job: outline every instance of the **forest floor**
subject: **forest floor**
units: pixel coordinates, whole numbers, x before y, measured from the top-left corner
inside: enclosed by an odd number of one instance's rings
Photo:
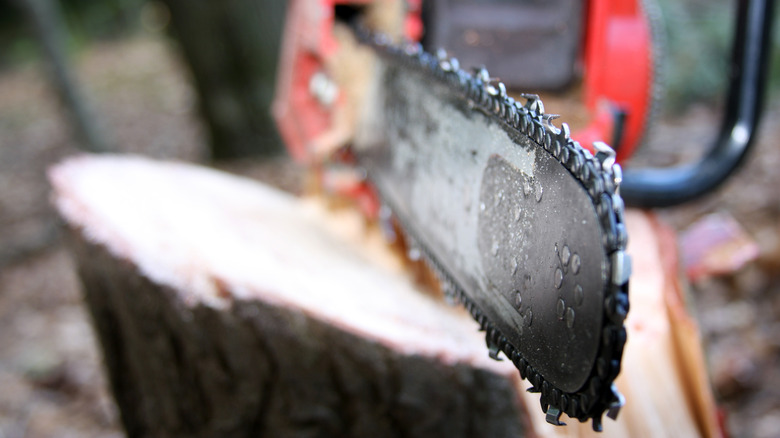
[[[80,295],[78,281],[59,232],[59,223],[50,204],[45,174],[47,167],[78,152],[66,121],[37,63],[0,73],[0,438],[47,437],[122,437],[118,414],[108,391],[94,335]],[[664,220],[680,232],[711,212],[733,217],[758,244],[759,257],[740,270],[720,277],[699,280],[691,285],[693,301],[706,344],[713,384],[733,437],[776,437],[780,428],[780,202],[780,146],[780,102],[772,102],[763,125],[759,145],[745,168],[722,189],[700,202],[659,213]],[[205,155],[205,135],[196,115],[195,98],[186,73],[168,45],[158,37],[145,36],[93,46],[77,58],[77,73],[118,151],[201,163]],[[637,160],[644,163],[667,164],[694,156],[714,137],[719,119],[711,108],[697,108],[679,117],[659,122],[651,140]],[[219,167],[291,189],[300,188],[300,172],[283,157],[270,162],[243,161]]]

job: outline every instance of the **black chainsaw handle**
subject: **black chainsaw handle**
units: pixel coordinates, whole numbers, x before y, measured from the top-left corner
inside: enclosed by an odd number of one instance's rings
[[[735,35],[733,43],[728,94],[725,112],[719,135],[709,152],[698,162],[670,168],[625,169],[620,192],[627,205],[646,208],[674,206],[697,198],[711,191],[720,185],[743,163],[754,142],[764,105],[766,85],[770,63],[771,42],[775,0],[738,0]]]

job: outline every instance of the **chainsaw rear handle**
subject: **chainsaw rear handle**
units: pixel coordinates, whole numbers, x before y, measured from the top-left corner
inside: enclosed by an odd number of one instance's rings
[[[706,194],[719,186],[743,163],[754,143],[764,105],[766,85],[770,63],[770,52],[775,0],[738,0],[735,35],[733,42],[729,86],[725,111],[719,135],[709,152],[698,162],[670,168],[625,169],[620,192],[627,205],[644,208],[673,206],[687,202]]]

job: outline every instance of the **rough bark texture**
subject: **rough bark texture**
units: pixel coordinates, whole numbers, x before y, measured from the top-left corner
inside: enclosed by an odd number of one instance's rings
[[[225,310],[203,305],[192,307],[180,302],[179,294],[142,277],[130,261],[118,260],[102,248],[77,237],[73,238],[86,297],[104,352],[111,382],[129,436],[150,436],[397,437],[523,437],[516,405],[516,393],[505,377],[464,364],[448,365],[426,357],[403,354],[297,312],[258,301],[236,302]]]
[[[444,330],[456,320],[466,326],[465,346],[453,342],[453,350],[474,349],[480,359],[468,361],[462,352],[428,351],[414,345],[398,343],[395,332],[407,330],[401,314],[397,326],[386,325],[387,341],[356,321],[367,315],[345,314],[340,322],[279,300],[282,294],[238,298],[241,280],[214,275],[215,295],[207,300],[195,289],[187,290],[150,278],[148,261],[132,240],[113,227],[104,211],[80,190],[96,191],[94,182],[77,180],[97,167],[113,169],[114,179],[100,189],[133,203],[134,182],[122,171],[123,159],[79,159],[53,173],[58,202],[73,232],[70,239],[89,308],[100,339],[110,380],[129,437],[260,437],[524,437],[516,373],[484,365],[485,349],[473,323],[442,304],[426,315],[441,319],[442,333],[429,333],[431,339],[451,337]],[[138,178],[152,178],[169,165],[148,163],[139,167]],[[220,189],[240,190],[216,180],[210,183],[211,195],[221,195]],[[242,225],[216,230],[200,229],[204,233],[240,233]],[[157,216],[160,211],[131,207],[134,216]],[[318,278],[326,291],[328,282],[344,278],[345,272],[334,272],[334,278]],[[181,221],[200,213],[195,209],[182,207]],[[366,299],[381,299],[382,287],[379,283]],[[184,185],[193,184],[184,173],[170,175]],[[407,313],[415,313],[419,303],[411,302]],[[153,269],[166,269],[163,256]],[[359,263],[342,269],[366,269]],[[164,226],[146,233],[166,233]],[[63,208],[62,199],[67,197],[72,206]],[[274,251],[259,246],[252,251]],[[197,258],[197,250],[184,256]],[[183,193],[181,199],[199,196]],[[156,196],[138,188],[146,197]]]
[[[273,96],[278,54],[286,0],[226,0],[222,1],[202,0],[163,0],[170,10],[173,33],[181,48],[183,56],[191,71],[198,94],[200,110],[209,128],[213,159],[222,159],[275,153],[281,151],[281,144],[270,114],[270,106]]]

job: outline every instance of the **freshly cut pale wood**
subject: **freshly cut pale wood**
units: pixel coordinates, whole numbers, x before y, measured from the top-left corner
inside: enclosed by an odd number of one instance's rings
[[[193,166],[128,157],[81,157],[65,162],[51,171],[57,207],[73,232],[73,246],[91,313],[102,345],[113,389],[129,436],[450,436],[596,436],[589,423],[556,428],[545,423],[536,395],[526,393],[513,366],[488,360],[483,337],[468,316],[420,291],[398,258],[360,216],[348,210],[329,211],[318,200],[300,200],[253,182]],[[685,313],[673,257],[674,243],[650,213],[630,212],[627,216],[634,264],[627,344],[618,386],[628,400],[616,423],[605,419],[603,436],[692,437],[719,434],[695,324]]]
[[[125,157],[82,157],[66,162],[51,171],[57,207],[73,231],[73,245],[86,296],[104,352],[113,389],[129,436],[320,436],[324,437],[441,436],[451,437],[524,436],[522,424],[525,415],[516,390],[519,378],[508,362],[498,363],[487,358],[483,337],[466,314],[419,292],[389,253],[370,249],[372,243],[353,244],[349,239],[361,239],[366,228],[356,214],[328,215],[324,209],[249,181],[191,166]]]

